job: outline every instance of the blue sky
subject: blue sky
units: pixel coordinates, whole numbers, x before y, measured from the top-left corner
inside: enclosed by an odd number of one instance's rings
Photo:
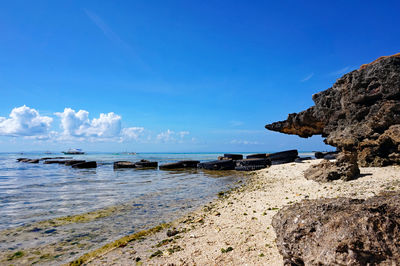
[[[0,151],[55,150],[77,147],[92,151],[173,151],[177,152],[216,151],[266,151],[296,148],[303,150],[327,149],[319,136],[307,139],[270,132],[263,128],[266,123],[286,119],[288,113],[301,111],[313,105],[312,94],[330,87],[342,75],[381,56],[400,52],[400,2],[396,1],[4,1],[0,10]]]

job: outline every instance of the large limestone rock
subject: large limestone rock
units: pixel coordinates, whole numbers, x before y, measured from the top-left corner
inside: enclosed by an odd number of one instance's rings
[[[356,154],[348,152],[343,152],[338,156],[336,161],[323,160],[320,164],[310,166],[310,168],[306,170],[304,174],[305,178],[313,180],[320,182],[327,182],[335,180],[340,179],[347,181],[355,179],[359,176],[360,172],[357,163],[357,159]]]
[[[273,218],[272,224],[277,234],[277,246],[284,259],[285,265],[398,265],[400,261],[400,194],[388,196],[377,196],[366,200],[342,198],[303,201],[299,203],[286,207],[277,213]]]
[[[358,162],[363,166],[380,166],[400,163],[399,133],[400,117],[400,53],[392,56],[382,57],[369,64],[361,66],[358,70],[352,71],[336,81],[333,87],[312,96],[315,105],[308,109],[299,113],[289,114],[287,120],[266,125],[267,129],[289,134],[295,134],[301,137],[309,137],[313,135],[321,135],[326,138],[324,142],[341,150],[358,151]]]

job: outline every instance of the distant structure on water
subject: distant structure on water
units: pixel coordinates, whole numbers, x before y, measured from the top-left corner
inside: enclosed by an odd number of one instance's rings
[[[85,152],[84,152],[80,149],[69,149],[68,151],[64,151],[61,153],[68,155],[74,155],[85,154]]]

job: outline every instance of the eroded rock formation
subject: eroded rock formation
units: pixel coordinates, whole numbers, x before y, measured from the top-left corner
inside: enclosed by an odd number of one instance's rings
[[[382,57],[369,64],[363,65],[357,70],[351,72],[338,79],[333,87],[313,95],[314,106],[302,112],[290,114],[287,120],[266,125],[267,129],[288,134],[295,134],[301,137],[309,137],[313,135],[321,135],[326,138],[324,142],[341,150],[354,151],[358,152],[358,163],[363,166],[381,166],[400,163],[400,54]]]
[[[304,174],[305,178],[313,180],[320,182],[326,182],[340,179],[346,181],[352,180],[358,177],[360,173],[357,163],[357,156],[353,153],[347,152],[343,152],[337,156],[336,161],[332,162],[328,160],[324,160],[319,164],[310,166],[310,168],[306,170]]]
[[[342,198],[314,200],[308,200],[286,207],[277,213],[273,218],[272,224],[277,234],[277,245],[280,252],[283,256],[285,265],[397,265],[400,260],[400,194],[388,196],[376,196],[366,200]]]

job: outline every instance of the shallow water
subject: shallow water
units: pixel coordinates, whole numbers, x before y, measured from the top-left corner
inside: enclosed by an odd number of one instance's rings
[[[143,159],[164,163],[187,159],[194,159],[202,161],[216,159],[219,154],[139,154],[135,155],[105,154],[93,154],[74,156],[74,159],[95,160],[99,164],[97,169],[74,169],[68,166],[56,164],[34,164],[17,162],[16,158],[21,157],[36,158],[62,156],[61,154],[0,154],[0,214],[0,249],[1,253],[40,247],[44,250],[55,243],[62,251],[57,258],[64,261],[123,236],[160,223],[174,219],[214,198],[217,192],[227,189],[240,179],[239,175],[233,171],[227,171],[223,173],[205,172],[198,169],[174,171],[127,169],[114,171],[112,163],[119,160],[137,161]],[[81,223],[68,223],[61,226],[51,226],[51,224],[36,224],[39,222],[63,216],[87,213],[96,210],[105,215],[99,219],[94,219]],[[53,248],[49,248],[48,253],[53,255]],[[79,243],[69,247],[68,243]],[[110,207],[114,208],[111,212],[106,210]]]
[[[34,164],[17,162],[16,158],[23,157],[34,158],[64,156],[60,154],[0,154],[0,231],[0,262],[13,263],[8,260],[11,254],[22,250],[30,263],[51,264],[60,264],[121,237],[164,222],[168,222],[196,208],[213,199],[219,191],[228,189],[243,177],[243,173],[232,171],[215,172],[193,169],[189,170],[167,171],[152,169],[141,170],[133,169],[113,170],[112,162],[121,160],[136,161],[143,159],[164,163],[187,159],[191,159],[203,161],[214,160],[221,154],[215,153],[163,154],[151,153],[134,155],[120,154],[106,154],[95,153],[85,155],[73,156],[74,159],[93,160],[98,162],[98,169],[74,169],[69,166],[54,164]],[[69,220],[61,218],[69,215],[81,215],[76,219]]]
[[[98,169],[74,169],[67,166],[56,164],[33,164],[16,162],[16,157],[40,158],[61,155],[27,154],[20,155],[12,154],[2,154],[0,158],[0,213],[0,230],[11,227],[46,219],[90,211],[108,206],[120,204],[132,200],[152,202],[163,202],[173,200],[181,200],[187,198],[202,198],[224,187],[233,180],[229,177],[216,179],[210,177],[202,171],[163,171],[147,169],[143,170],[129,169],[114,171],[111,163],[118,160],[137,161],[141,159],[155,160],[161,163],[190,158],[202,160],[215,159],[217,154],[144,154],[132,155],[94,154],[74,156],[74,159],[96,160],[99,164]]]

